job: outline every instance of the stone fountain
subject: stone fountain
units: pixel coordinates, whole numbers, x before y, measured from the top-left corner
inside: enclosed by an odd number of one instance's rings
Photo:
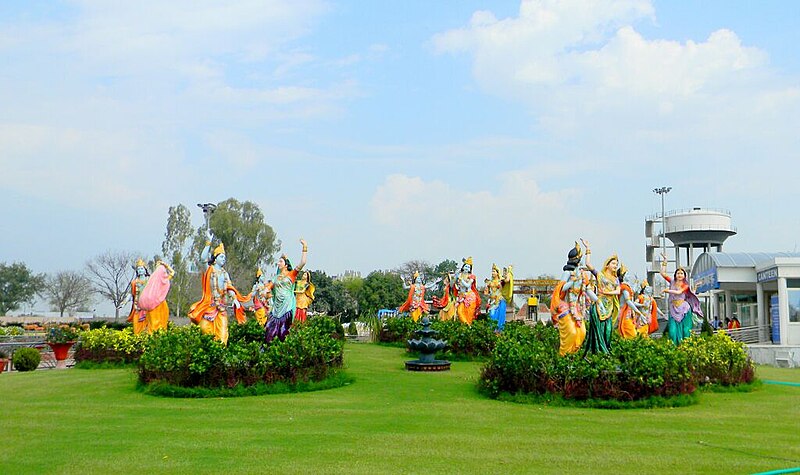
[[[435,360],[435,354],[444,349],[447,345],[446,341],[439,340],[434,338],[440,332],[430,329],[430,320],[427,316],[422,319],[423,328],[414,332],[418,339],[412,339],[407,341],[408,349],[419,352],[419,359],[405,362],[406,369],[410,371],[446,371],[450,369],[451,362],[444,360]]]

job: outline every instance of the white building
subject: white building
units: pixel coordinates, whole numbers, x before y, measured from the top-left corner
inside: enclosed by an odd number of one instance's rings
[[[751,345],[751,354],[758,363],[773,364],[785,362],[794,366],[800,366],[800,253],[735,253],[705,252],[698,257],[692,268],[691,275],[699,297],[707,297],[709,317],[730,318],[736,313],[744,329],[750,328],[757,332],[759,345]]]

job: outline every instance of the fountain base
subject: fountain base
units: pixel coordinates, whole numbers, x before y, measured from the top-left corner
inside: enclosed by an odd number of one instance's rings
[[[405,370],[412,371],[437,372],[450,370],[451,361],[443,360],[434,360],[430,362],[425,362],[418,360],[405,361]]]

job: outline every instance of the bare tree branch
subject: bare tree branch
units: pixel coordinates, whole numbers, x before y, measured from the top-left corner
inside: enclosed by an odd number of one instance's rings
[[[136,255],[130,252],[118,252],[106,251],[87,262],[86,269],[95,292],[111,302],[115,308],[115,322],[119,317],[119,312],[130,290],[130,284],[133,275],[131,271]]]

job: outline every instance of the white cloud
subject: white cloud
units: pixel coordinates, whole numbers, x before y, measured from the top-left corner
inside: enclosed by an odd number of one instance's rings
[[[538,131],[551,143],[569,143],[576,152],[564,161],[590,156],[625,179],[650,180],[664,168],[670,169],[673,182],[687,189],[700,180],[705,188],[737,182],[763,183],[772,179],[770,170],[783,169],[785,179],[800,180],[800,167],[785,167],[800,156],[796,130],[800,127],[799,77],[785,77],[770,67],[767,52],[744,44],[734,31],[723,29],[710,32],[704,41],[683,41],[646,38],[634,28],[637,22],[654,21],[656,13],[649,0],[614,1],[610,0],[576,1],[524,0],[517,17],[498,19],[490,12],[476,12],[467,26],[434,35],[433,43],[438,53],[466,53],[471,57],[473,77],[484,91],[527,106],[533,115]],[[739,201],[735,190],[717,196],[723,203]],[[693,175],[713,171],[713,178]]]
[[[485,178],[490,186],[479,190],[462,189],[458,184],[398,174],[388,176],[376,190],[370,202],[372,218],[377,226],[373,235],[373,247],[395,257],[396,265],[410,259],[426,259],[435,263],[447,258],[456,259],[470,255],[475,257],[477,274],[488,273],[491,263],[514,264],[520,272],[555,272],[563,266],[564,256],[570,245],[586,228],[595,230],[592,236],[583,236],[605,247],[615,235],[614,229],[584,218],[586,197],[578,190],[570,188],[552,191],[542,190],[533,172],[517,171]]]

